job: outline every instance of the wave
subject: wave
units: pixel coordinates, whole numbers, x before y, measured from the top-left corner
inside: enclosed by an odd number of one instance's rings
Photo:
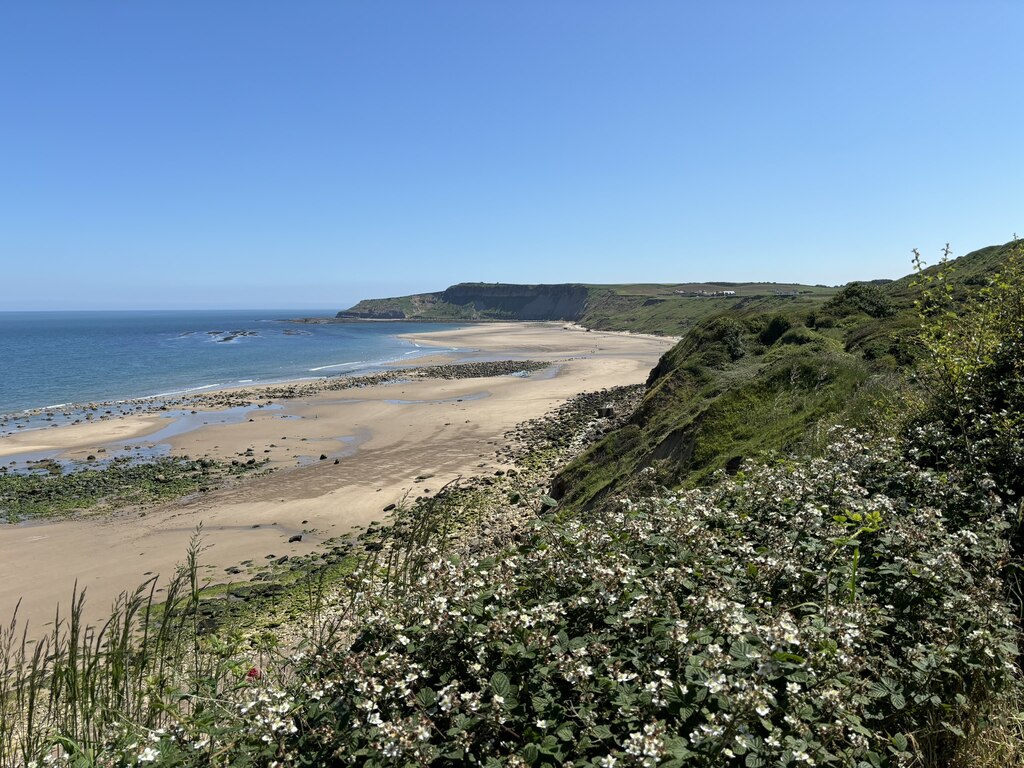
[[[373,364],[369,361],[356,361],[351,362],[332,364],[306,369],[311,372],[331,369],[340,368],[349,368]]]
[[[211,384],[185,388],[136,398],[141,400],[148,399],[153,399],[163,397],[167,397],[211,389],[223,388],[229,385],[222,383]]]

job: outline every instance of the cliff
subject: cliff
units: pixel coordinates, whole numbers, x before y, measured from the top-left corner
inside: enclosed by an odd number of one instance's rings
[[[364,300],[352,308],[338,313],[337,318],[441,320],[530,320],[577,321],[582,317],[589,294],[587,287],[575,284],[532,285],[506,284],[460,283],[439,292],[392,298]]]

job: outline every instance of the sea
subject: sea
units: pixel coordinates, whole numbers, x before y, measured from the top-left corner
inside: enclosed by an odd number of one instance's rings
[[[390,364],[414,361],[417,357],[456,349],[423,347],[398,335],[461,327],[453,324],[411,323],[295,323],[288,319],[332,316],[331,310],[296,309],[292,310],[154,311],[66,311],[0,312],[0,416],[44,408],[62,408],[76,404],[167,396],[223,388],[336,375],[371,373]]]

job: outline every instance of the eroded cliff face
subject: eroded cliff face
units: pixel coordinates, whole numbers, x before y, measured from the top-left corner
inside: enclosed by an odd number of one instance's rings
[[[472,320],[528,320],[577,321],[582,317],[589,297],[588,287],[576,284],[533,285],[462,283],[440,292],[388,299],[365,300],[353,307],[338,313],[338,318],[347,319]]]
[[[481,316],[522,320],[543,320],[576,321],[582,316],[589,293],[585,286],[570,284],[536,285],[496,284],[478,284],[466,283],[452,286],[440,294],[440,301],[465,307],[470,306]]]

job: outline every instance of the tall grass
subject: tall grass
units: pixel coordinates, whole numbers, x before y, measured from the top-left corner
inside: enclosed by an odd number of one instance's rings
[[[0,768],[22,766],[46,756],[62,756],[73,762],[91,763],[100,752],[131,734],[171,726],[187,715],[195,724],[213,719],[223,693],[246,679],[237,656],[238,647],[229,640],[208,641],[201,632],[199,558],[202,549],[200,529],[191,540],[184,563],[159,593],[157,577],[149,580],[133,591],[120,594],[107,621],[95,627],[84,622],[86,591],[75,586],[69,612],[63,616],[58,609],[52,630],[37,639],[28,624],[19,620],[17,611],[0,634]]]
[[[222,743],[224,726],[237,718],[238,693],[244,688],[287,680],[291,661],[275,637],[264,637],[256,647],[230,632],[207,633],[201,604],[205,585],[200,578],[200,556],[203,550],[201,526],[192,537],[185,559],[161,591],[157,576],[118,597],[106,622],[93,626],[85,621],[86,592],[75,585],[68,613],[57,612],[52,629],[39,637],[17,611],[0,633],[0,768],[30,765],[49,757],[70,765],[91,765],[113,753],[138,754],[140,734],[158,736],[170,729],[186,730],[193,745]],[[356,575],[387,594],[405,593],[428,560],[436,557],[457,524],[447,492],[455,480],[433,497],[396,510],[397,525],[378,530],[379,541],[366,542]],[[298,644],[314,656],[339,646],[339,628],[350,618],[359,596],[359,583],[347,583],[338,591],[322,570],[309,573],[301,591],[307,623]]]

